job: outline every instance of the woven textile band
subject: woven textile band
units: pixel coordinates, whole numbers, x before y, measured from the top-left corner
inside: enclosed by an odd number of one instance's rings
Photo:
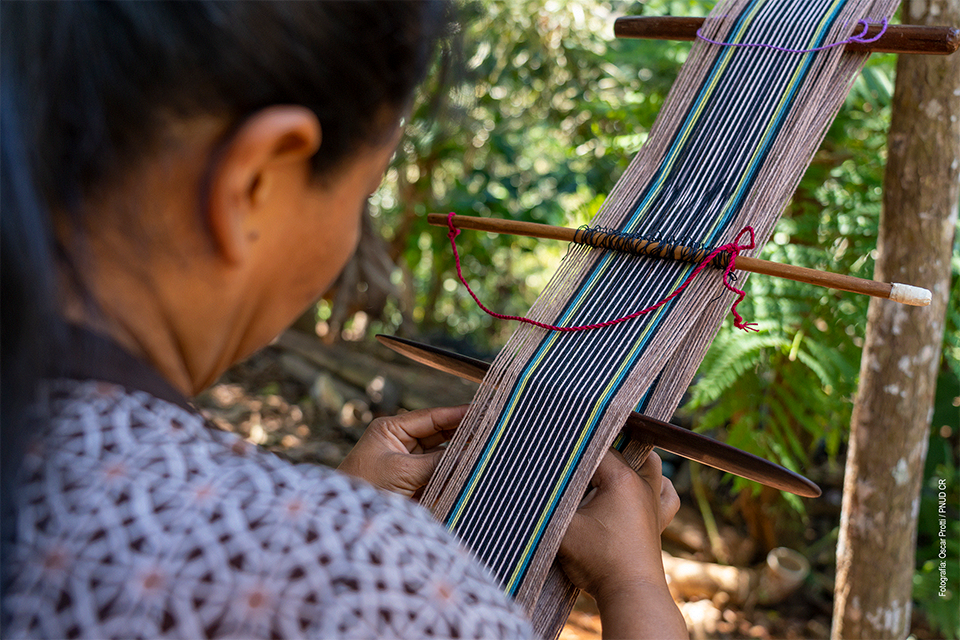
[[[628,413],[635,408],[660,419],[670,418],[731,302],[717,272],[703,273],[682,296],[640,318],[595,331],[565,333],[524,326],[518,329],[493,364],[422,500],[486,565],[510,595],[533,614],[535,626],[545,638],[557,635],[574,592],[553,564],[559,541],[600,459],[616,437]],[[866,57],[833,48],[810,54],[786,54],[766,48],[736,48],[696,42],[648,140],[590,225],[647,236],[671,238],[693,246],[727,244],[744,226],[753,226],[762,247]],[[687,278],[694,265],[573,246],[527,316],[550,325],[576,326],[622,316],[661,300]],[[842,40],[859,30],[858,20],[881,21],[893,12],[895,0],[730,0],[721,2],[704,24],[703,34],[726,43],[763,42],[784,48],[809,49]],[[628,460],[638,466],[650,449],[645,444],[623,443]]]

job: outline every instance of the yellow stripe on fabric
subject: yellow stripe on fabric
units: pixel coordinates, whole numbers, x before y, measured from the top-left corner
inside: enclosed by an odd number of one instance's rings
[[[540,350],[536,359],[531,362],[517,388],[512,395],[499,426],[494,433],[486,455],[479,465],[478,471],[474,473],[472,480],[464,492],[460,505],[447,521],[447,527],[452,529],[456,525],[463,513],[482,475],[494,453],[518,404],[524,389],[552,347],[560,337],[560,332],[552,332]],[[563,318],[567,318],[578,309],[587,298],[581,295],[568,311]],[[598,267],[601,274],[610,266],[610,260],[606,260]],[[599,279],[594,279],[586,290],[590,291]]]
[[[635,224],[645,216],[657,195],[662,188],[676,160],[700,118],[705,107],[716,88],[723,73],[729,64],[734,52],[735,48],[729,46],[721,54],[714,70],[708,83],[702,87],[695,107],[689,114],[682,130],[672,144],[670,152],[661,165],[656,181],[648,193],[645,206],[634,213],[629,223],[631,225]],[[765,3],[760,2],[753,6],[730,41],[736,43],[740,42],[759,11]]]
[[[580,457],[576,454],[581,448],[585,438],[599,418],[602,406],[606,404],[606,399],[611,393],[616,382],[623,374],[628,362],[632,361],[637,351],[645,341],[646,336],[656,324],[651,321],[636,342],[628,357],[624,359],[616,373],[611,378],[600,399],[594,406],[572,449],[571,454],[562,468],[559,476],[561,479],[567,476],[571,468]],[[558,494],[564,483],[560,481],[554,486],[536,523],[534,534],[530,538],[521,555],[520,560],[505,588],[507,592],[511,591],[519,578],[526,559],[532,553],[532,549],[549,514],[553,509]],[[652,316],[655,317],[666,311],[662,307]]]
[[[532,361],[518,387],[512,396],[501,421],[501,427],[496,430],[489,449],[472,481],[465,491],[459,507],[448,520],[447,525],[450,529],[455,527],[491,458],[498,445],[515,410],[526,386],[550,349],[560,336],[560,332],[552,332],[536,359]],[[637,340],[629,358],[625,359],[605,390],[601,397],[607,397],[615,380],[619,378],[626,363],[632,360],[634,355],[656,323],[650,322]],[[684,269],[678,276],[673,288],[680,285],[694,265]],[[592,410],[586,425],[591,425],[596,420],[601,400]],[[581,432],[572,451],[577,451],[589,429],[584,428]],[[576,456],[570,456],[562,470],[561,477],[565,476]],[[540,516],[535,530],[539,530],[549,510],[548,508]],[[559,489],[560,483],[553,488],[548,504],[552,504]],[[662,306],[650,317],[654,319],[666,311]],[[533,544],[535,537],[528,542],[527,549]],[[527,555],[525,550],[523,558]]]
[[[571,467],[580,458],[576,454],[580,449],[586,436],[599,418],[601,409],[606,405],[608,396],[612,393],[617,382],[622,376],[629,363],[633,361],[638,351],[645,342],[648,334],[659,324],[651,320],[636,340],[633,347],[609,381],[607,386],[593,407],[584,426],[581,431],[559,476],[564,479],[569,472]],[[562,481],[555,485],[538,520],[534,529],[534,533],[529,540],[511,577],[506,586],[506,591],[510,592],[519,578],[526,559],[530,554],[548,515],[552,511],[554,503],[563,483]],[[690,266],[679,275],[674,287],[678,286],[686,278],[686,274],[694,267]],[[667,310],[661,306],[651,318],[655,319]]]
[[[447,520],[447,527],[451,529],[455,527],[480,479],[505,431],[505,427],[514,411],[518,400],[532,376],[526,375],[520,383],[504,416],[501,420],[501,426],[496,430],[487,454],[474,474],[472,481],[465,491],[459,507],[453,515]],[[534,371],[546,355],[547,349],[543,349],[527,370]],[[559,334],[555,331],[549,339],[551,345],[555,342]]]
[[[663,186],[685,143],[698,123],[704,109],[716,87],[734,52],[734,48],[727,48],[721,55],[718,65],[713,72],[709,82],[701,91],[696,106],[688,116],[683,128],[672,145],[659,170],[656,181],[648,192],[642,207],[631,216],[628,226],[634,225],[647,214]],[[564,319],[579,308],[609,266],[615,255],[611,253],[603,257],[602,263],[595,269],[587,286],[580,290],[576,299],[565,315]],[[764,3],[756,3],[741,25],[731,41],[739,42]],[[715,224],[711,232],[717,227]]]
[[[780,100],[768,123],[764,140],[769,134],[772,127],[787,106],[787,100],[793,95],[793,90],[802,79],[801,74],[805,75],[803,64],[797,64],[790,82],[782,92]],[[833,23],[833,15],[839,5],[843,4],[845,0],[834,0],[807,44],[806,48],[813,48],[820,40],[823,33]],[[710,233],[714,232],[719,222],[726,219],[726,213],[743,187],[745,181],[749,178],[749,170],[742,175],[722,214],[716,218],[714,225],[710,228]],[[757,160],[758,155],[762,152],[765,145],[761,143],[755,149],[747,166],[753,166]],[[816,55],[813,53],[806,53],[802,56]]]

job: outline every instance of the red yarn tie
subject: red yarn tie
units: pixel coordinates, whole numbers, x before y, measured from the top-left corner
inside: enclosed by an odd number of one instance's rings
[[[500,314],[488,309],[478,298],[462,274],[461,264],[455,240],[461,231],[453,225],[454,212],[449,212],[448,217],[448,225],[450,230],[448,234],[453,251],[458,277],[478,306],[489,315],[502,320],[513,320],[533,325],[544,329],[563,332],[582,331],[606,327],[633,319],[657,309],[676,298],[699,273],[719,254],[726,251],[730,253],[730,259],[724,271],[723,282],[727,289],[737,294],[737,298],[731,306],[735,327],[747,331],[757,331],[755,323],[745,323],[737,311],[737,306],[744,298],[746,293],[732,285],[729,279],[740,251],[753,249],[755,245],[754,229],[750,226],[744,227],[733,242],[716,248],[705,258],[677,289],[663,299],[651,306],[626,316],[596,324],[567,327],[546,324],[525,317]],[[740,245],[741,238],[745,233],[749,233],[749,244]]]

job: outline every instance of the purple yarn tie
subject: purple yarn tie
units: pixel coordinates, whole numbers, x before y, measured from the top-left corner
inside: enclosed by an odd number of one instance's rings
[[[759,47],[772,49],[776,51],[788,53],[812,53],[847,44],[854,43],[866,44],[874,42],[881,38],[886,32],[888,25],[888,19],[883,17],[881,30],[874,36],[870,38],[865,37],[871,24],[867,21],[862,19],[857,22],[863,25],[863,29],[860,33],[850,37],[845,40],[815,48],[807,49],[793,49],[762,43],[727,43],[713,40],[707,37],[702,34],[702,28],[697,30],[696,34],[698,38],[706,42],[720,46],[737,47]]]

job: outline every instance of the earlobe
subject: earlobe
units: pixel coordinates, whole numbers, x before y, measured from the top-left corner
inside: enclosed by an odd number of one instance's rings
[[[284,177],[292,171],[308,176],[310,161],[321,145],[321,127],[316,115],[308,109],[297,106],[274,106],[255,113],[242,123],[223,148],[210,173],[206,216],[215,247],[222,258],[232,265],[240,264],[248,257],[252,243],[260,236],[256,226],[262,223],[263,214],[279,194]]]

